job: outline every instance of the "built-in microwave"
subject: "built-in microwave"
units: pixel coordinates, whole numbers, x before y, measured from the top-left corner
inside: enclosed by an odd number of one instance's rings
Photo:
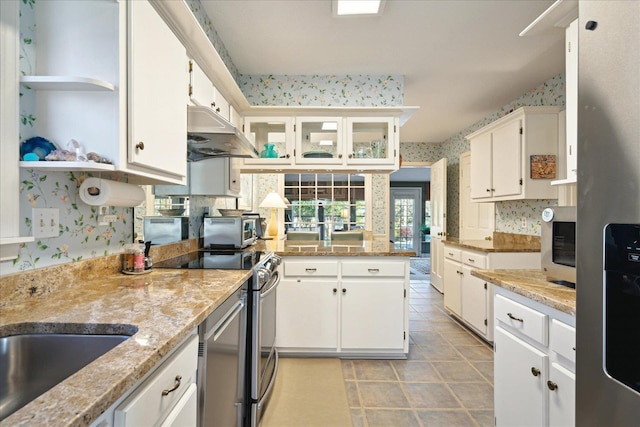
[[[546,275],[548,281],[571,287],[575,287],[576,279],[576,206],[570,207],[550,207],[543,210],[542,217],[541,240],[541,255],[542,269]]]

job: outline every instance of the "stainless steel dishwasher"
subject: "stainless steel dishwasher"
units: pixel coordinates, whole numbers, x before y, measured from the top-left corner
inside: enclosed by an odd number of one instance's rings
[[[205,320],[199,327],[199,336],[200,340],[198,366],[198,380],[199,396],[198,425],[202,427],[239,427],[243,425],[245,414],[245,365],[247,318],[246,300],[247,294],[247,283],[232,295]]]

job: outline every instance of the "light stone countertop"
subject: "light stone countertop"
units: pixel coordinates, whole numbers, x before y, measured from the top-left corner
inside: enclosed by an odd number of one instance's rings
[[[0,306],[0,336],[29,332],[124,333],[137,330],[133,336],[2,421],[0,426],[87,426],[107,409],[199,325],[216,308],[248,279],[251,273],[246,271],[156,269],[145,275],[125,275],[114,271],[104,274],[64,274],[62,270],[73,270],[74,265],[64,268],[52,268],[48,275],[38,280],[28,277],[35,285],[25,291],[15,283],[27,280],[23,277],[1,277],[0,281],[4,296],[12,296],[11,301]],[[68,284],[70,277],[77,277],[77,282]],[[51,272],[60,272],[64,281]]]
[[[485,252],[540,252],[540,243],[534,244],[524,241],[508,241],[486,240],[463,240],[453,237],[446,237],[444,243],[462,248],[475,250]]]
[[[576,315],[576,290],[565,286],[560,285],[547,281],[543,271],[539,269],[531,269],[511,270],[507,269],[487,270],[483,270],[473,269],[471,274],[493,284],[565,313],[574,316]]]

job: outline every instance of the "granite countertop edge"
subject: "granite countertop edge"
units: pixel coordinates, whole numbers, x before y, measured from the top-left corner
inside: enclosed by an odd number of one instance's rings
[[[488,281],[495,285],[538,302],[552,308],[572,316],[576,316],[576,290],[547,281],[541,269],[529,269],[513,270],[505,269],[487,270],[475,269],[471,271],[472,275]]]
[[[464,249],[468,249],[485,252],[524,252],[522,253],[531,252],[540,252],[540,246],[535,244],[506,242],[500,243],[489,240],[461,240],[454,237],[447,237],[443,242],[448,245],[459,247]]]

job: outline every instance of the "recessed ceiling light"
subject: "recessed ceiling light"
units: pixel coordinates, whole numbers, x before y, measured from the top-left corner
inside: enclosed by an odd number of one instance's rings
[[[333,141],[331,140],[320,140],[319,143],[319,145],[324,146],[328,146],[333,145]]]
[[[334,16],[373,15],[377,15],[382,13],[384,2],[383,0],[333,0],[332,4],[333,6],[333,12]]]

